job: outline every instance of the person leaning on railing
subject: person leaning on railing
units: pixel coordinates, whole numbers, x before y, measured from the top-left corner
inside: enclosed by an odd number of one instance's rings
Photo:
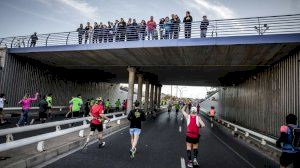
[[[159,27],[160,39],[164,39],[165,38],[164,31],[164,26],[165,18],[161,18],[159,23]]]
[[[142,20],[140,24],[139,25],[139,39],[141,40],[145,40],[146,32],[146,24],[145,20]]]
[[[101,36],[100,33],[101,29],[100,31],[101,25],[97,25],[99,24],[96,22],[94,22],[94,29],[93,34],[92,43],[97,43],[99,38],[99,43],[101,43],[102,39],[99,37]]]
[[[205,36],[206,38],[207,28],[209,24],[209,20],[208,22],[207,16],[203,16],[203,20],[201,22],[200,26],[201,34],[201,38],[205,38]]]
[[[127,41],[132,41],[133,37],[132,39],[133,36],[132,32],[133,34],[133,29],[132,20],[133,19],[129,18],[126,26],[126,37]]]
[[[126,29],[126,23],[123,18],[121,18],[119,23],[118,24],[118,29],[119,37],[118,41],[125,41]]]
[[[172,22],[170,21],[169,17],[166,17],[164,23],[165,35],[165,39],[170,39],[172,34],[171,31],[172,26]]]
[[[91,36],[93,29],[93,28],[90,24],[90,22],[87,22],[87,26],[85,28],[85,44],[87,44],[87,40],[89,39],[89,44],[91,41]]]
[[[31,35],[30,40],[31,38],[31,43],[30,47],[35,47],[36,43],[38,39],[37,34],[35,31],[33,35]]]
[[[179,25],[180,27],[180,22],[181,22],[178,16],[176,15],[171,16],[174,18],[171,19],[173,26],[172,27],[173,37],[174,39],[178,39],[179,35],[180,28]]]
[[[85,30],[83,27],[83,25],[81,22],[79,29],[78,27],[76,31],[78,32],[78,43],[81,44],[82,44],[83,34],[84,36]]]

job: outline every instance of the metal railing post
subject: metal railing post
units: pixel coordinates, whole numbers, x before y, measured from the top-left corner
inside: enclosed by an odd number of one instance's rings
[[[71,32],[69,32],[67,36],[66,43],[67,46],[68,44],[68,42],[69,36]]]
[[[258,16],[257,20],[258,18],[258,32],[260,36],[261,34],[261,29],[260,22],[260,18]]]
[[[48,40],[51,34],[48,34],[48,35],[46,39],[46,47],[48,44]]]

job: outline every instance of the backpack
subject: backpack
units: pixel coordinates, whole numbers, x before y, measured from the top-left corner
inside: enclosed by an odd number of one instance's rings
[[[291,131],[291,137],[292,135],[291,140],[291,144],[295,150],[296,150],[300,151],[300,127],[298,126],[294,128],[289,126],[289,128]]]

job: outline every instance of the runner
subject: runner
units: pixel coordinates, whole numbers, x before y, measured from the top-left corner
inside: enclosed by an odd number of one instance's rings
[[[87,117],[90,111],[91,103],[90,99],[87,99],[84,105],[84,117]]]
[[[47,110],[48,114],[48,116],[51,120],[52,119],[54,118],[54,114],[52,112],[52,93],[50,93],[46,96],[46,100],[48,104]]]
[[[176,118],[178,115],[178,111],[179,113],[180,106],[178,102],[177,101],[175,105],[176,113]]]
[[[102,104],[102,98],[100,97],[96,99],[96,104],[92,106],[90,113],[90,116],[92,116],[92,119],[90,125],[90,132],[88,136],[87,137],[86,143],[84,145],[82,149],[85,150],[87,150],[87,146],[90,140],[90,136],[92,136],[97,128],[98,132],[98,137],[99,143],[98,147],[101,148],[105,146],[105,142],[103,140],[103,125],[104,119],[109,121],[110,119],[104,115],[104,108]]]
[[[47,118],[47,109],[49,109],[49,102],[47,102],[47,100],[46,96],[43,96],[39,103],[39,119],[42,123],[46,123],[45,122]]]
[[[189,167],[198,166],[197,158],[198,152],[198,145],[200,136],[199,133],[199,129],[200,127],[204,128],[206,126],[200,117],[196,115],[196,107],[192,107],[191,109],[191,113],[189,114],[186,112],[187,106],[186,104],[181,111],[187,122],[186,141],[187,153],[188,161],[189,159],[187,166]],[[193,148],[193,152],[194,158],[192,162],[192,160],[191,151]]]
[[[37,99],[38,93],[36,93],[34,98],[30,98],[29,95],[30,94],[25,94],[24,98],[17,103],[22,105],[22,111],[21,116],[17,124],[16,125],[17,127],[26,125],[28,121],[27,122],[28,118],[28,114],[30,107],[31,102],[36,101]]]
[[[130,157],[133,158],[135,157],[137,143],[138,143],[139,136],[141,132],[141,122],[144,121],[145,121],[145,116],[144,112],[140,109],[140,105],[139,102],[136,102],[135,104],[135,108],[129,112],[128,117],[127,117],[130,122],[130,128],[129,132],[131,136],[131,142]]]
[[[65,118],[71,118],[69,116],[72,112],[72,107],[73,105],[71,101],[70,100],[69,105],[69,109],[68,107],[69,110],[65,116]],[[74,98],[75,98],[73,95],[71,100]]]
[[[0,96],[0,116],[1,124],[3,124],[7,121],[4,120],[4,111],[3,113],[4,104],[7,103],[6,99],[5,98],[5,94],[1,93]]]
[[[280,163],[281,167],[287,167],[291,164],[293,163],[293,167],[295,168],[299,168],[300,166],[300,139],[300,127],[297,123],[297,116],[293,114],[290,114],[286,116],[286,125],[281,126],[280,130],[281,134],[279,139],[277,140],[276,145],[278,147],[282,149],[282,153],[280,159]]]
[[[209,112],[210,119],[211,123],[211,127],[213,127],[213,121],[215,117],[215,112],[216,114],[215,109],[215,107],[213,106],[211,106],[211,108]]]
[[[197,115],[200,115],[200,104],[198,102],[197,107]]]
[[[108,98],[105,102],[105,113],[109,113],[110,107],[110,102]]]
[[[83,105],[83,101],[82,101],[80,93],[79,95],[78,93],[77,97],[72,98],[72,100],[68,103],[72,104],[72,113],[71,117],[74,118],[79,117],[79,113],[82,105]]]
[[[172,106],[171,102],[169,102],[168,107],[168,114],[170,118],[170,114],[172,110]]]
[[[119,98],[115,103],[116,111],[117,112],[121,111],[120,110],[120,107],[121,103]]]

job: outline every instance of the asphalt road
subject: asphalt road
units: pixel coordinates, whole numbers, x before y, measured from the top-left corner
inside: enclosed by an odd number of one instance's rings
[[[87,152],[78,151],[63,158],[47,166],[49,168],[70,167],[74,168],[85,167],[118,168],[178,168],[182,167],[181,158],[186,160],[185,139],[185,121],[181,119],[181,114],[176,118],[174,112],[169,119],[168,113],[163,113],[154,120],[147,120],[143,125],[139,143],[137,147],[137,153],[134,159],[129,158],[130,137],[127,129],[110,136],[105,139],[107,145],[103,149],[98,149],[96,143],[89,146]],[[208,126],[200,131],[201,135],[199,146],[199,150],[198,161],[201,168],[210,168],[214,167],[231,168],[271,167],[279,167],[277,164],[260,153],[249,147],[244,143],[231,136],[218,127],[210,128],[206,120],[204,121]],[[180,133],[180,126],[182,131]]]

